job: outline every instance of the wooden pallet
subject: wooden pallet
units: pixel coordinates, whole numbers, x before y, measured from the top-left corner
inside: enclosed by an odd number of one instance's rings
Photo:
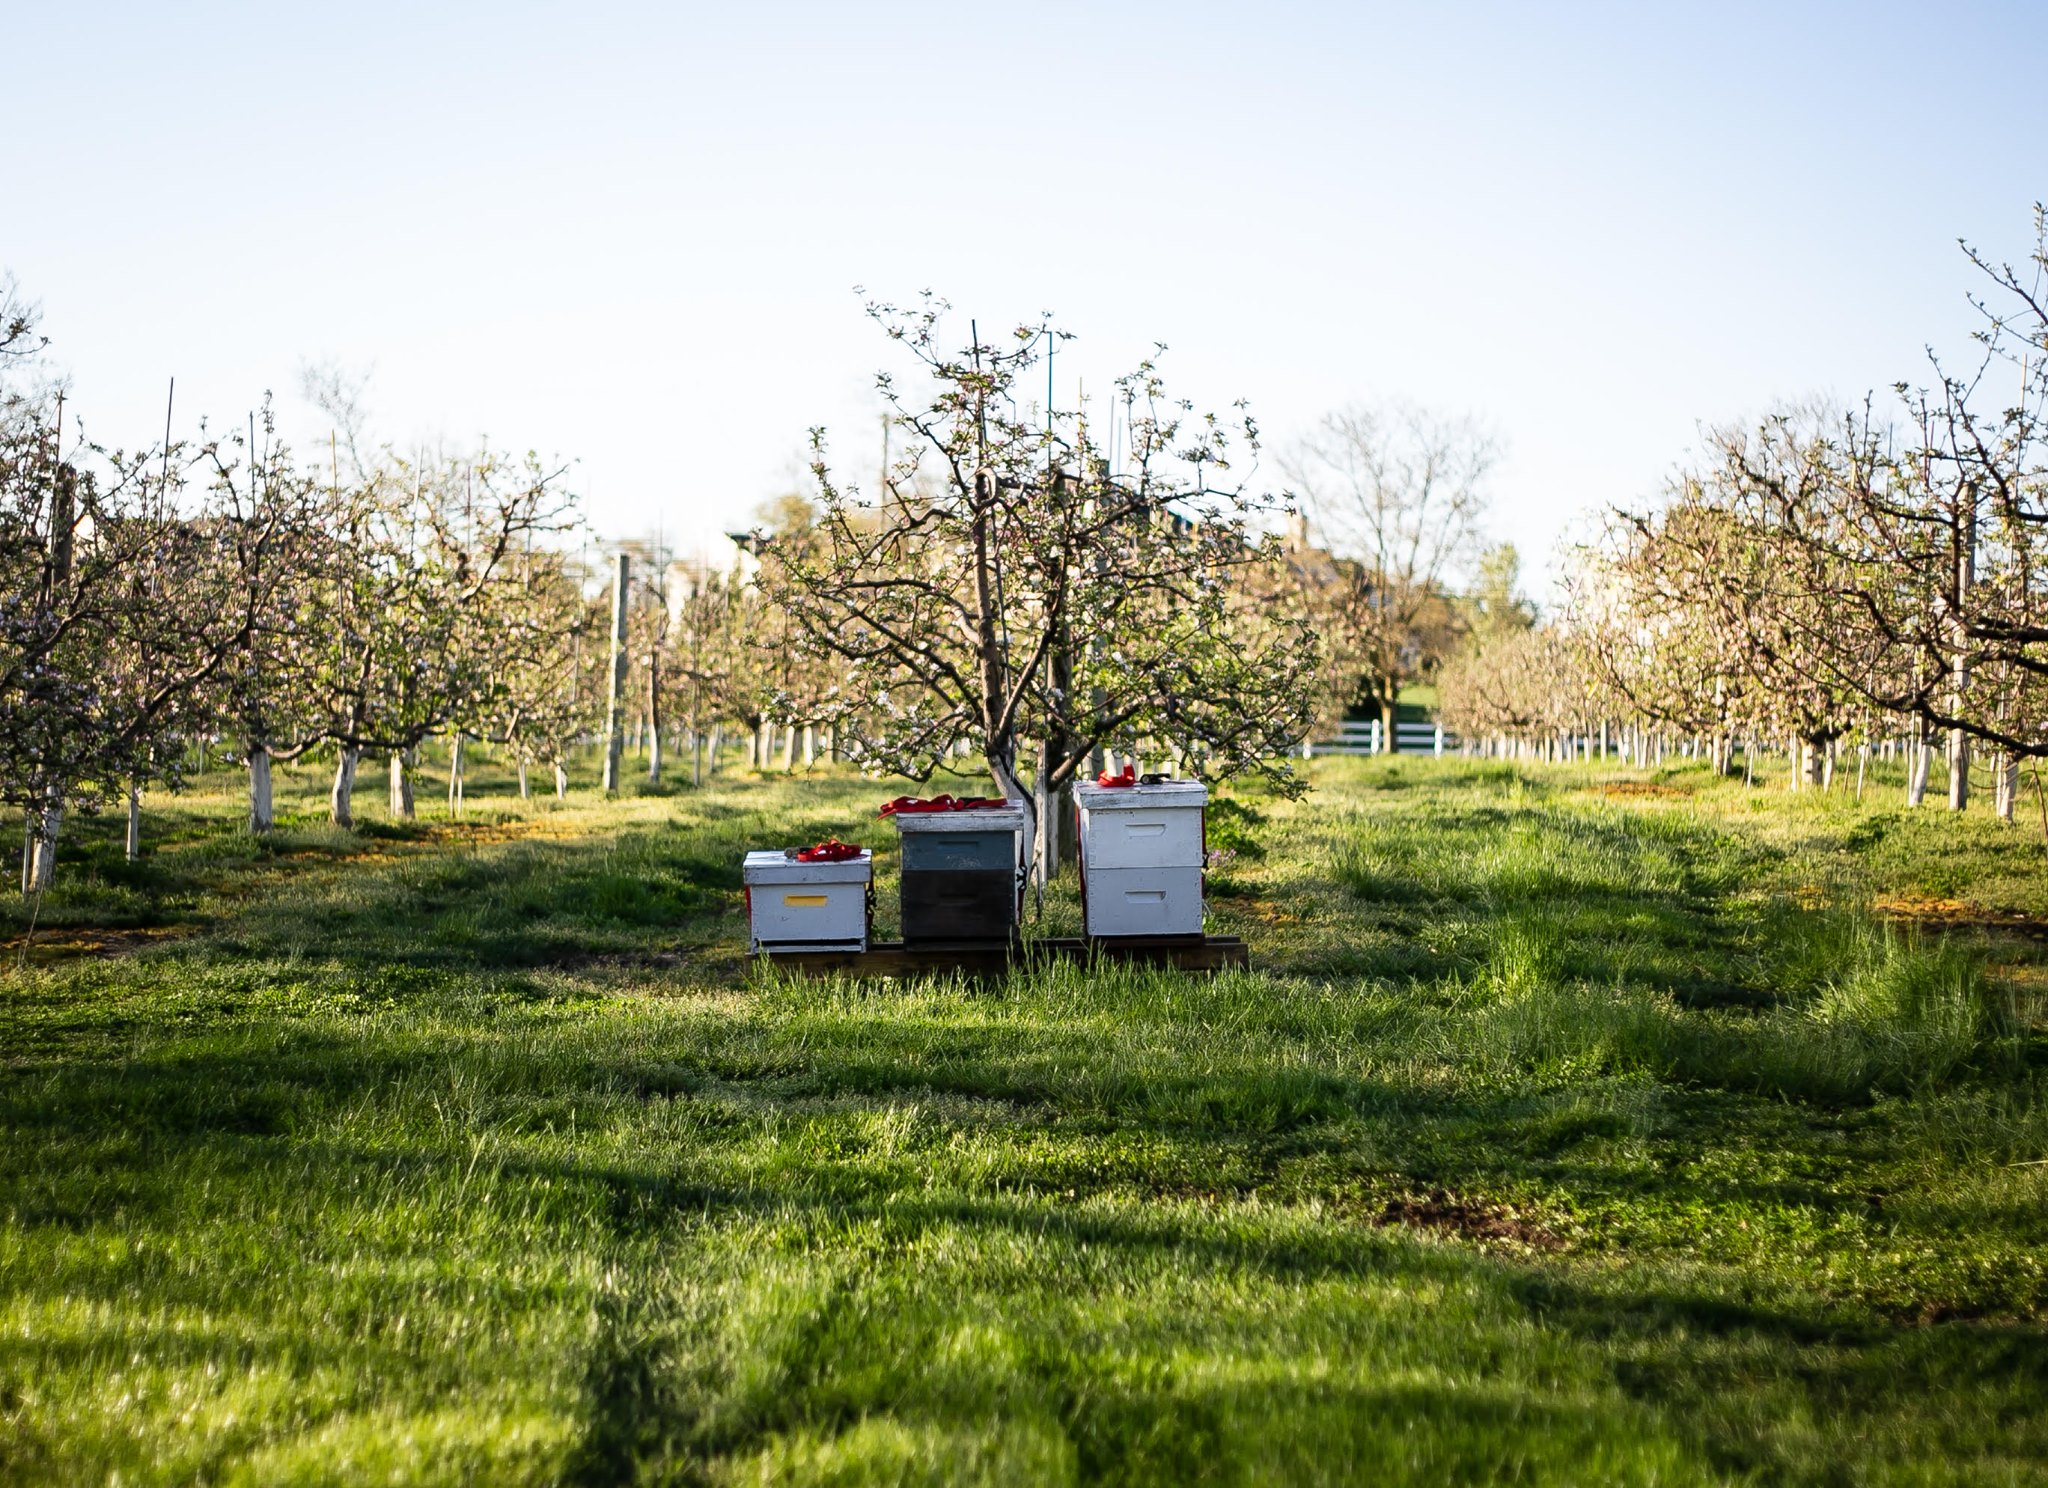
[[[1249,966],[1249,946],[1239,937],[1122,937],[1114,939],[1051,938],[1009,943],[929,943],[875,942],[865,950],[768,951],[769,962],[814,976],[845,974],[868,977],[899,977],[960,972],[975,976],[1004,974],[1011,966],[1051,960],[1103,960],[1208,972]]]

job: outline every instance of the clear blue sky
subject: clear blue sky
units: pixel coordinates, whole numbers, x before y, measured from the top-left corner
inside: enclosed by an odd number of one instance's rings
[[[293,394],[303,358],[373,366],[372,412],[393,439],[493,437],[575,456],[594,520],[610,533],[710,534],[788,484],[808,426],[827,422],[857,475],[871,472],[876,441],[870,374],[886,357],[852,287],[900,298],[934,287],[987,327],[1052,308],[1081,338],[1062,377],[1106,378],[1159,340],[1184,391],[1216,405],[1247,396],[1277,438],[1343,401],[1396,395],[1488,417],[1505,437],[1494,525],[1536,561],[1585,512],[1654,491],[1706,421],[1752,416],[1775,398],[1859,391],[1921,374],[1923,345],[1957,346],[1972,326],[1958,236],[2013,257],[2030,246],[2030,204],[2048,194],[2039,85],[2048,57],[2048,5],[717,5],[29,6],[5,7],[9,139],[0,260],[36,299],[94,433],[135,443],[154,437],[171,373],[183,414],[236,422],[271,387],[303,439],[319,428]]]

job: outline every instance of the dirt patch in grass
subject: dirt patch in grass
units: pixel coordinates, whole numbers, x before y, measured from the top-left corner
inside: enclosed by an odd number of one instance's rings
[[[1655,798],[1688,797],[1694,794],[1692,788],[1647,782],[1604,782],[1592,792],[1608,798]]]
[[[1916,923],[1943,930],[1958,929],[1997,930],[2048,940],[2048,920],[2020,910],[1995,908],[1972,901],[1906,893],[1881,896],[1872,901],[1873,910],[1888,920]]]
[[[1457,1239],[1553,1252],[1565,1249],[1567,1242],[1553,1231],[1525,1217],[1505,1204],[1456,1195],[1440,1188],[1423,1195],[1400,1196],[1386,1201],[1375,1222],[1382,1226],[1400,1226],[1437,1232]]]
[[[79,958],[110,958],[128,955],[191,933],[195,927],[188,925],[131,928],[40,928],[32,938],[17,935],[0,942],[0,959],[12,959],[21,957],[24,940],[28,940],[28,960],[35,964]]]
[[[1241,907],[1246,914],[1263,924],[1272,925],[1289,925],[1299,923],[1299,916],[1271,898],[1251,898],[1240,901]]]

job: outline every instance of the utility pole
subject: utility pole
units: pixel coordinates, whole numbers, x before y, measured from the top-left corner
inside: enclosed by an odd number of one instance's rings
[[[622,695],[627,667],[626,641],[629,574],[629,556],[622,550],[616,557],[614,578],[606,727],[606,754],[602,785],[607,796],[616,794],[619,784],[619,775],[623,745]]]
[[[1952,716],[1962,716],[1970,675],[1967,651],[1968,638],[1963,618],[1968,602],[1968,592],[1974,583],[1974,555],[1977,533],[1976,493],[1971,489],[1969,509],[1959,524],[1956,558],[1956,604],[1955,609],[1956,653],[1953,663],[1950,708]],[[1949,805],[1951,810],[1962,812],[1968,804],[1970,754],[1968,736],[1961,727],[1951,727],[1949,743],[1950,766]]]

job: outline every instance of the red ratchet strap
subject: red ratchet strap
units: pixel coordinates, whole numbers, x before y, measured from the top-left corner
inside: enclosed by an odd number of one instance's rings
[[[794,856],[798,862],[841,862],[857,858],[863,850],[862,846],[842,842],[835,838],[829,838],[811,847],[797,851]]]
[[[1112,775],[1105,771],[1098,774],[1096,782],[1099,786],[1117,788],[1136,787],[1138,780],[1134,763],[1127,763],[1119,775]]]
[[[947,793],[928,800],[911,797],[899,797],[882,805],[878,814],[884,818],[895,815],[984,809],[999,809],[1008,805],[1004,800],[991,798],[955,798]]]

